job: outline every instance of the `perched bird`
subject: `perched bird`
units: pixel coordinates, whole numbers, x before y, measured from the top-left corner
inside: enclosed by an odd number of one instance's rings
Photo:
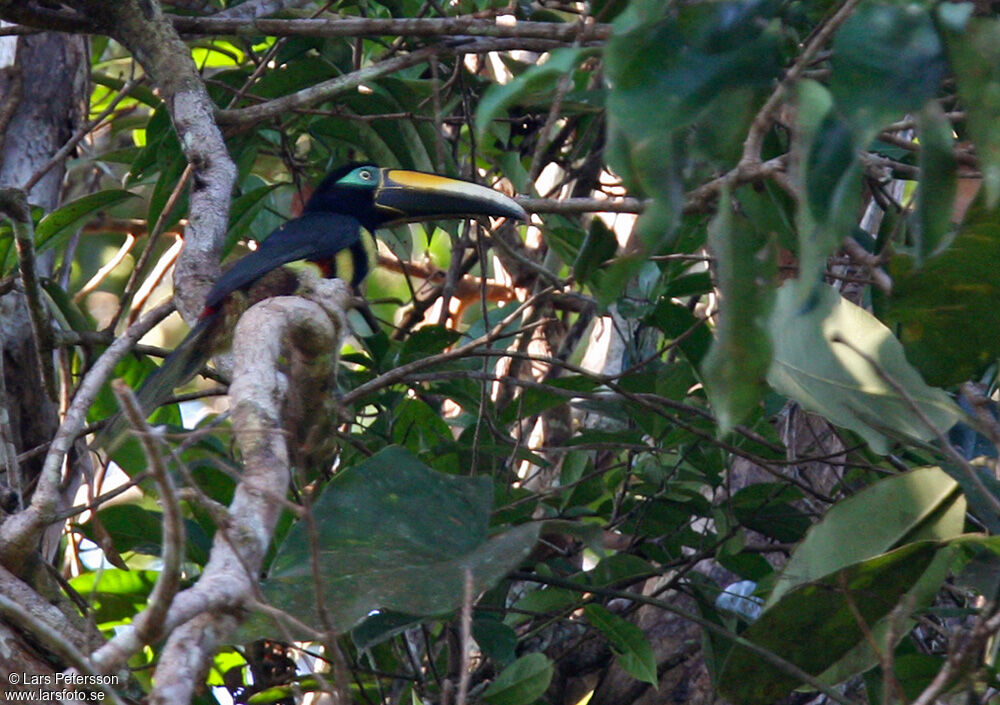
[[[416,171],[379,167],[366,163],[346,165],[330,173],[317,187],[303,208],[302,216],[290,220],[272,232],[260,245],[223,273],[208,294],[200,319],[181,343],[148,378],[136,394],[141,407],[146,415],[171,396],[172,390],[194,377],[213,353],[228,346],[228,338],[238,316],[252,304],[269,297],[296,293],[297,276],[282,266],[302,260],[317,265],[325,278],[339,277],[357,287],[367,275],[374,261],[374,231],[384,226],[452,216],[491,216],[527,219],[522,207],[503,193],[469,182]],[[107,446],[115,442],[125,429],[122,419],[114,419],[98,437],[95,445]]]

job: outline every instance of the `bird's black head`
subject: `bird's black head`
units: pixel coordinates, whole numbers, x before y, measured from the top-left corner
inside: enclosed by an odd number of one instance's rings
[[[379,167],[366,163],[354,163],[336,169],[323,179],[304,208],[304,212],[326,212],[346,215],[356,218],[369,232],[385,225],[453,216],[478,216],[482,215],[526,219],[525,211],[512,199],[497,191],[469,182],[416,171]]]

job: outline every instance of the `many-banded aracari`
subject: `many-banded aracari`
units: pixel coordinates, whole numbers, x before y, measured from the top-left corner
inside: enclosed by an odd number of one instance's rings
[[[384,226],[444,217],[483,216],[527,218],[522,207],[504,194],[474,183],[416,171],[378,167],[371,164],[351,164],[333,171],[320,183],[306,203],[301,216],[288,221],[263,240],[257,249],[240,259],[221,276],[209,292],[201,318],[178,347],[165,358],[160,368],[149,376],[136,395],[143,410],[147,414],[170,397],[173,389],[191,379],[214,353],[226,347],[236,318],[253,303],[274,296],[295,294],[297,277],[282,265],[303,261],[317,265],[325,277],[340,277],[357,287],[367,275],[374,261],[374,231]],[[123,422],[115,419],[98,438],[98,446],[114,442],[124,430]]]

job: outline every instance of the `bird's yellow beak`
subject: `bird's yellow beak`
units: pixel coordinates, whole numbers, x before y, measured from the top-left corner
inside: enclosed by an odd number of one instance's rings
[[[391,168],[380,169],[380,182],[374,196],[374,204],[380,210],[394,214],[393,222],[401,222],[453,216],[458,217],[493,216],[527,220],[527,213],[516,201],[498,191],[470,182],[422,172]]]

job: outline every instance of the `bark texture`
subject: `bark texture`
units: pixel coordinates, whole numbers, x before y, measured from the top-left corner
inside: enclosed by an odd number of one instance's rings
[[[86,40],[82,37],[48,33],[4,38],[0,56],[13,63],[0,68],[0,151],[0,186],[20,187],[57,151],[82,123],[87,83],[87,59]],[[4,382],[15,448],[20,453],[46,442],[52,437],[58,422],[56,406],[47,396],[38,376],[37,355],[23,295],[15,291],[0,298],[0,337],[3,347]],[[49,211],[58,206],[64,169],[58,167],[50,170],[28,194],[31,203]],[[40,471],[42,457],[23,463],[20,478],[6,478],[6,483],[20,495],[21,507],[26,498],[22,495]],[[44,270],[51,267],[51,258],[42,257],[39,264]]]

